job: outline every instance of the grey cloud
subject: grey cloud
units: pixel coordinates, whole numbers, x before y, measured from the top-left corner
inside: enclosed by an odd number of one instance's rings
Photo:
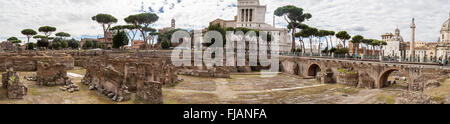
[[[109,13],[115,16],[120,20],[118,24],[124,24],[122,19],[128,15],[139,13],[142,4],[146,8],[159,8],[163,7],[168,8],[172,6],[174,9],[164,9],[165,13],[159,13],[160,19],[155,25],[156,28],[170,26],[170,19],[175,18],[179,27],[184,28],[194,28],[196,29],[208,26],[209,22],[217,18],[232,19],[236,14],[236,9],[233,5],[237,4],[236,0],[183,0],[183,3],[178,0],[0,0],[0,24],[4,30],[0,30],[0,37],[20,36],[20,30],[26,28],[31,28],[35,29],[43,25],[53,25],[57,26],[58,30],[63,30],[71,33],[78,37],[85,35],[94,35],[102,34],[100,27],[98,24],[90,20],[90,17],[98,13]],[[412,17],[416,17],[417,33],[417,40],[434,41],[438,38],[440,28],[443,22],[448,19],[450,8],[449,0],[260,0],[262,4],[266,4],[268,8],[266,18],[267,23],[272,24],[272,15],[274,10],[278,7],[286,5],[295,5],[303,8],[305,12],[313,14],[313,18],[305,24],[328,30],[346,30],[353,34],[360,34],[366,37],[379,39],[381,34],[393,31],[397,25],[400,27],[405,40],[409,40],[410,31],[409,26]],[[285,26],[286,22],[281,18],[277,18],[277,27]]]

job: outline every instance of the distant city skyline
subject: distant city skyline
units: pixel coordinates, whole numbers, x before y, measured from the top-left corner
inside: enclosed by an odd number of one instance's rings
[[[82,37],[94,37],[101,36],[103,33],[100,25],[89,18],[99,13],[107,13],[116,17],[120,21],[116,24],[125,24],[123,18],[129,15],[144,12],[151,12],[156,13],[160,16],[160,20],[154,25],[155,28],[168,27],[172,18],[177,19],[177,28],[198,29],[208,27],[209,22],[218,18],[227,19],[233,19],[236,14],[236,0],[38,0],[15,0],[13,1],[0,1],[0,24],[4,30],[0,30],[0,41],[3,41],[12,36],[25,40],[24,36],[20,34],[21,29],[31,28],[37,30],[38,27],[48,25],[57,27],[57,32],[61,31],[70,33],[74,38],[79,39]],[[352,35],[360,34],[368,38],[381,39],[381,35],[388,32],[394,32],[395,28],[398,26],[405,41],[410,41],[410,32],[409,25],[412,18],[416,18],[416,41],[436,42],[439,36],[439,32],[444,21],[449,18],[450,4],[448,0],[411,0],[407,1],[399,0],[260,0],[262,5],[267,5],[266,23],[272,24],[273,16],[273,11],[277,8],[286,5],[294,5],[303,8],[305,12],[311,13],[314,17],[305,24],[322,29],[338,31],[345,30]],[[282,18],[276,17],[276,27],[285,27],[286,23]]]

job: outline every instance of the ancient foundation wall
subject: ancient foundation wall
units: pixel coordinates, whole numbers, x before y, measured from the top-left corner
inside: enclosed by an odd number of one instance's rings
[[[141,98],[148,103],[162,103],[162,91],[161,89],[163,85],[170,86],[175,85],[178,81],[177,71],[170,63],[163,59],[157,58],[143,58],[127,56],[115,57],[108,56],[104,57],[90,58],[86,65],[87,73],[82,81],[85,85],[89,85],[90,90],[95,90],[109,97],[115,101],[126,101],[130,99],[130,92],[137,92],[137,98]]]
[[[64,85],[68,85],[70,82],[69,78],[67,76],[67,68],[65,64],[56,62],[57,61],[39,61],[37,64],[37,70],[36,74],[37,84],[40,85],[49,86]]]
[[[27,95],[28,89],[21,81],[20,83],[20,75],[16,72],[15,72],[11,69],[10,69],[6,71],[8,72],[3,73],[2,76],[2,88],[8,89],[7,90],[7,95],[9,99],[22,99]]]
[[[69,69],[73,68],[74,66],[74,59],[69,55],[62,53],[56,53],[50,54],[35,52],[28,52],[26,53],[1,53],[0,56],[0,71],[6,71],[8,67],[9,68],[13,68],[16,71],[37,71],[38,63],[38,62],[43,61],[47,61],[52,60],[50,61],[55,61],[64,65]]]

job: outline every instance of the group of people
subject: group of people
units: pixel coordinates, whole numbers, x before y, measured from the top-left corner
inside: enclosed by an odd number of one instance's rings
[[[439,65],[440,66],[444,66],[448,65],[449,60],[447,58],[443,59],[442,58],[441,56],[438,61]]]

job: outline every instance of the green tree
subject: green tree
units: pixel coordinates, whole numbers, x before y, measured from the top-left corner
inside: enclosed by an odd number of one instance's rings
[[[370,49],[371,44],[374,39],[363,39],[362,42],[366,47],[366,49],[364,51],[364,55],[366,55],[368,50],[369,49]]]
[[[321,39],[322,39],[327,36],[328,35],[328,31],[326,30],[319,30],[317,33],[317,37],[319,38],[319,49],[318,47],[319,53],[321,49],[320,48],[321,48],[320,43],[321,45]],[[326,38],[325,38],[326,40],[326,51],[323,53],[328,53],[329,45],[328,39]]]
[[[27,41],[28,44],[30,42],[30,38],[31,38],[38,33],[34,30],[32,29],[25,29],[21,31],[22,34],[26,36],[28,40]]]
[[[51,34],[52,33],[56,31],[56,28],[55,27],[47,26],[42,26],[44,27],[40,27],[38,30],[39,32],[43,32],[46,37],[49,37]]]
[[[314,28],[310,28],[312,27],[304,29],[299,33],[302,35],[309,38],[310,42],[309,44],[310,46],[310,56],[314,55],[313,54],[313,48],[312,43],[313,43],[312,41],[316,34],[317,34],[318,30],[319,29]]]
[[[51,45],[52,49],[59,50],[61,49],[61,42],[53,42]]]
[[[68,48],[69,48],[68,43],[68,41],[66,40],[63,41],[59,43],[61,43],[61,47],[65,49]]]
[[[358,52],[359,44],[363,42],[364,38],[364,37],[360,35],[357,35],[353,37],[351,41],[353,44],[353,54],[355,57]]]
[[[40,48],[47,48],[49,45],[50,44],[47,39],[40,39],[42,40],[38,40],[37,43],[37,47]]]
[[[84,48],[82,49],[91,49],[93,46],[94,45],[92,41],[91,40],[87,40],[89,41],[86,41],[82,47]]]
[[[335,32],[333,31],[329,31],[327,32],[327,36],[329,39],[331,48],[335,47],[334,46],[332,39],[332,38],[335,34]]]
[[[338,55],[348,54],[349,53],[349,49],[347,48],[342,48],[336,49],[335,47],[334,51],[333,50],[330,51],[333,51],[333,53],[337,54]]]
[[[118,20],[113,16],[109,14],[105,14],[101,13],[102,14],[97,14],[97,15],[92,17],[92,20],[97,22],[97,23],[101,24],[103,29],[104,37],[107,38],[107,33],[110,29],[112,24],[114,24],[118,22]]]
[[[312,16],[312,15],[308,13],[304,13],[302,8],[297,7],[292,5],[288,5],[286,6],[280,7],[276,9],[274,13],[276,16],[283,17],[286,21],[288,24],[288,28],[291,30],[292,34],[292,50],[295,50],[295,39],[296,29],[305,21],[313,17]]]
[[[68,47],[72,48],[73,49],[78,49],[80,44],[81,43],[73,38],[70,40],[68,40]]]
[[[113,38],[113,48],[121,48],[123,46],[127,45],[129,41],[128,36],[127,36],[125,31],[120,31],[116,33]]]
[[[381,52],[384,46],[388,44],[386,43],[388,42],[377,40],[372,41],[375,43],[372,43],[379,47],[380,50],[379,55],[381,56],[384,54]]]
[[[23,42],[16,37],[11,37],[6,40],[8,41],[15,44],[19,45],[21,45],[19,44]]]
[[[58,37],[59,37],[63,39],[64,39],[71,36],[69,33],[63,32],[59,32],[54,35]]]
[[[346,49],[346,41],[352,38],[351,37],[346,31],[341,31],[336,34],[336,38],[340,39],[342,41],[344,49],[345,47]]]
[[[124,28],[128,30],[129,33],[126,34],[129,36],[130,41],[134,41],[135,38],[139,30],[138,30],[140,26],[132,25],[124,25]]]
[[[153,13],[140,13],[142,14],[131,15],[127,17],[124,19],[126,23],[131,24],[132,24],[141,32],[141,36],[142,36],[146,47],[147,45],[148,47],[147,31],[149,31],[150,27],[150,25],[154,23],[159,19],[158,15],[157,15]]]
[[[162,41],[161,44],[161,48],[164,49],[169,49],[171,47],[171,43],[169,41],[165,40],[166,41]]]
[[[27,46],[26,49],[29,50],[34,50],[36,48],[36,44],[34,43],[27,43],[26,46]]]
[[[297,33],[296,32],[295,37],[298,37],[300,41],[302,49],[302,56],[306,53],[306,49],[304,39],[309,37],[309,34],[307,32],[303,31],[302,33],[302,31]],[[304,24],[302,24],[299,28],[303,30],[306,29],[310,28],[308,25]]]
[[[32,37],[35,39],[38,40],[46,39],[48,37],[41,35],[37,35]]]

